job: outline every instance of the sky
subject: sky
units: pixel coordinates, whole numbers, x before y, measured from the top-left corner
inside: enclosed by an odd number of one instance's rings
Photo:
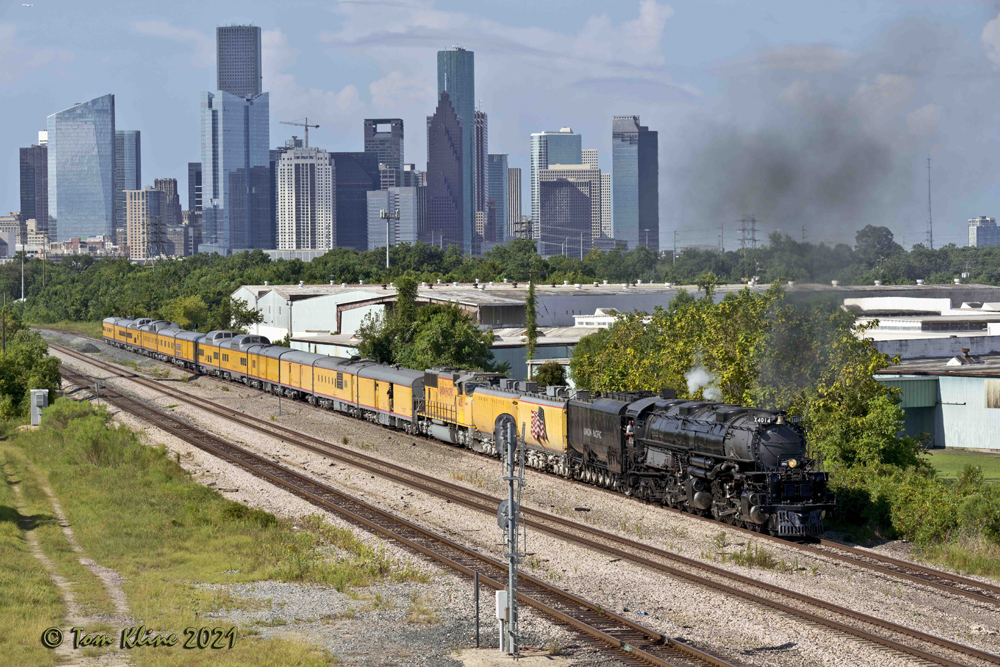
[[[482,2],[443,0],[240,1],[145,3],[36,0],[0,3],[0,86],[2,107],[0,211],[19,209],[18,147],[35,143],[47,115],[109,92],[116,94],[116,128],[142,131],[142,181],[173,177],[186,194],[186,163],[200,160],[199,92],[215,88],[215,26],[251,23],[263,30],[264,90],[270,93],[272,147],[302,131],[278,122],[306,117],[322,127],[309,133],[311,144],[333,151],[363,150],[363,119],[394,116],[405,120],[405,161],[426,166],[426,119],[436,105],[436,51],[458,44],[476,53],[476,94],[489,118],[489,151],[509,154],[509,165],[522,168],[523,211],[528,212],[529,134],[569,126],[582,135],[584,148],[598,148],[601,170],[611,171],[611,118],[617,114],[634,114],[659,135],[660,246],[705,244],[736,247],[738,218],[754,213],[763,236],[776,230],[812,241],[852,243],[855,231],[867,224],[887,225],[905,247],[927,241],[927,157],[931,158],[934,245],[967,243],[966,219],[980,215],[1000,217],[1000,5],[987,2],[895,2],[689,1],[623,0],[614,3],[573,0]]]

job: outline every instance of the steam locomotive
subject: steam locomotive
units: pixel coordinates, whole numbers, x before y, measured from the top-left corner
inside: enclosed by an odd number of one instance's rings
[[[103,322],[105,343],[196,371],[410,433],[423,435],[494,457],[501,456],[514,432],[528,466],[751,529],[789,537],[811,536],[823,531],[822,514],[834,506],[826,474],[807,456],[804,431],[781,413],[713,402],[681,400],[671,391],[596,395],[563,387],[548,387],[541,393],[535,383],[513,380],[493,373],[444,367],[414,370],[364,359],[331,357],[275,345],[262,336],[225,331],[191,332],[167,321],[108,317]]]

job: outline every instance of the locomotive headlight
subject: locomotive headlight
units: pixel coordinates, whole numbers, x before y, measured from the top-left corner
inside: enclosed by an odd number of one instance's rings
[[[796,459],[789,459],[787,463],[789,468],[793,468],[797,467],[798,463]]]

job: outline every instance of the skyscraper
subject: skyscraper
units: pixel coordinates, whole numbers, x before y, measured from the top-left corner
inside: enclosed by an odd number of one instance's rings
[[[404,127],[402,119],[364,119],[364,151],[377,154],[379,163],[385,164],[386,168],[397,172],[402,171],[404,162]],[[392,184],[396,185],[402,179],[396,172],[391,175]],[[383,190],[391,186],[388,182],[382,182],[380,186]]]
[[[278,167],[278,248],[294,250],[303,249],[331,249],[337,247],[336,212],[334,197],[334,167],[326,150],[313,147],[307,148],[302,147],[289,149],[280,156]]]
[[[275,247],[275,229],[273,224],[270,189],[269,150],[269,95],[265,93],[252,98],[242,98],[221,90],[213,92],[203,92],[201,102],[203,231],[200,251],[227,254],[246,249]]]
[[[472,253],[475,212],[474,187],[475,179],[475,157],[474,153],[475,113],[474,53],[458,46],[454,46],[449,50],[439,51],[437,63],[439,105],[443,93],[448,93],[449,104],[461,127],[461,156],[460,167],[462,171],[460,206],[461,235],[457,237],[460,241],[463,252],[467,254]]]
[[[33,145],[19,149],[20,174],[20,213],[24,219],[35,219],[43,230],[48,220],[48,145]]]
[[[485,212],[488,196],[487,190],[488,152],[488,121],[487,114],[480,110],[475,110],[475,119],[474,154],[475,160],[474,190],[475,204],[476,213]]]
[[[162,204],[166,194],[162,191],[148,186],[143,189],[130,189],[125,191],[126,205],[125,223],[122,227],[122,245],[128,245],[128,258],[144,260],[157,257],[165,253],[164,245],[165,235],[162,217]]]
[[[597,149],[584,149],[582,152],[582,164],[595,168],[599,168],[598,153]]]
[[[509,183],[508,154],[490,153],[488,157],[487,183],[487,198],[495,203],[497,234],[497,242],[504,243],[510,236],[508,232],[509,225],[508,221],[509,201]]]
[[[602,216],[601,229],[602,237],[607,238],[613,237],[613,215],[612,192],[613,186],[611,173],[601,173],[601,212]]]
[[[517,167],[508,167],[508,195],[507,199],[508,203],[507,222],[507,238],[514,238],[516,235],[516,230],[521,222],[522,197],[521,180],[521,168]]]
[[[48,236],[51,241],[60,241],[75,237],[103,236],[110,237],[114,229],[115,155],[115,103],[113,94],[109,94],[47,116],[48,148]]]
[[[254,26],[234,26],[217,26],[217,89],[245,99],[255,97],[262,93],[261,28]]]
[[[386,247],[386,232],[388,227],[389,236],[388,243],[394,245],[405,243],[413,244],[422,238],[426,222],[426,188],[422,186],[403,186],[367,192],[368,210],[368,250]],[[399,220],[389,219],[387,228],[387,221],[381,218],[380,213],[382,209],[395,212],[399,210]]]
[[[278,170],[281,156],[285,153],[296,148],[300,148],[304,146],[303,140],[293,135],[291,139],[287,140],[283,146],[269,150],[269,169],[271,209],[270,214],[271,223],[277,231],[279,223],[279,214],[278,201],[279,197]]]
[[[164,178],[162,179],[154,179],[154,188],[164,193],[161,199],[161,212],[163,227],[168,229],[182,225],[182,211],[177,189],[177,180],[172,178]]]
[[[188,164],[188,211],[202,212],[202,166],[200,162],[192,162]]]
[[[466,252],[471,252],[473,227],[466,228],[464,214],[468,209],[464,197],[469,190],[466,186],[466,178],[471,176],[464,167],[466,154],[463,127],[451,103],[450,95],[445,91],[440,96],[435,114],[427,119],[427,223],[428,243],[445,245],[456,244]]]
[[[614,116],[612,138],[613,166],[613,235],[616,241],[624,241],[631,250],[640,244],[647,245],[656,252],[659,248],[658,183],[658,133],[640,125],[639,116]]]
[[[541,196],[540,220],[538,225],[539,255],[548,256],[565,250],[569,255],[583,257],[591,250],[593,239],[601,237],[601,174],[598,168],[582,164],[568,165],[550,164],[549,168],[539,172],[541,193],[548,187],[551,197]],[[584,194],[588,199],[587,206],[583,206],[578,198]],[[590,216],[585,220],[581,217],[585,211]],[[553,244],[559,244],[558,250]],[[582,251],[583,255],[576,254]]]
[[[335,183],[336,247],[344,247],[364,251],[368,249],[368,191],[380,190],[380,177],[377,154],[368,152],[341,152],[328,154],[334,166],[333,177]]]
[[[543,169],[547,169],[549,164],[564,164],[569,165],[582,163],[582,139],[580,135],[574,133],[570,127],[563,127],[557,132],[548,132],[532,133],[531,138],[531,161],[530,170],[531,205],[532,219],[535,224],[534,234],[536,239],[538,233],[539,211],[538,172]]]
[[[120,245],[124,245],[125,241],[126,211],[126,201],[125,190],[138,190],[142,188],[141,169],[141,131],[115,130],[115,242]]]

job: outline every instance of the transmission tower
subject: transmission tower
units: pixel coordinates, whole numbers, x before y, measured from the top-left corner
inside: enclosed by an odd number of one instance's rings
[[[720,255],[725,252],[724,243],[724,223],[720,222],[719,229],[719,251]]]
[[[930,251],[934,249],[932,216],[931,209],[931,159],[928,155],[927,161],[928,177],[928,223],[927,238]]]
[[[752,249],[755,249],[757,244],[757,222],[754,215],[743,215],[739,221],[740,225],[739,232],[739,240],[741,251],[745,252],[748,246]]]
[[[151,259],[155,268],[155,263],[158,258],[165,255],[162,234],[162,216],[150,216],[147,221],[147,259]]]

